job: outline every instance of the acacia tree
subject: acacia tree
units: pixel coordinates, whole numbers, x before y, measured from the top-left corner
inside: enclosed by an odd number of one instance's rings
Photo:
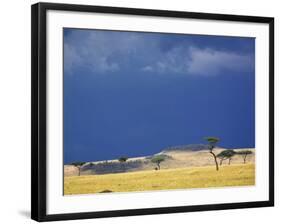
[[[158,169],[159,171],[160,169],[160,163],[164,161],[165,160],[165,156],[163,155],[157,155],[153,157],[152,156],[151,162],[156,164]]]
[[[117,160],[122,164],[123,168],[123,171],[125,171],[125,166],[124,165],[128,159],[128,157],[121,157]]]
[[[80,176],[81,172],[81,167],[86,163],[84,162],[74,162],[70,164],[74,166],[78,169],[78,176]]]
[[[246,163],[246,159],[248,155],[254,153],[252,151],[248,150],[245,150],[237,152],[237,154],[242,155],[244,163],[245,164]]]
[[[91,170],[90,171],[92,175],[94,173],[94,169],[92,168],[96,165],[92,162],[91,163],[90,161],[89,166]]]
[[[129,159],[126,157],[120,157],[118,160],[119,162],[124,163]]]
[[[236,153],[234,150],[225,150],[221,152],[217,155],[217,158],[220,158],[220,165],[222,165],[222,162],[227,159],[228,159],[228,164],[229,166],[232,158]]]
[[[217,161],[217,157],[215,153],[214,154],[213,150],[215,147],[217,143],[217,141],[218,143],[220,139],[216,137],[207,137],[203,138],[207,141],[208,141],[209,145],[208,144],[209,152],[212,156],[213,156],[216,167],[217,172],[219,169],[218,163]]]

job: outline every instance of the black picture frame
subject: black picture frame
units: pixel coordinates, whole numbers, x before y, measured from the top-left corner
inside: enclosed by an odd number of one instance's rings
[[[31,158],[32,162],[31,171],[32,176],[31,185],[31,193],[32,197],[31,204],[31,218],[37,221],[71,220],[78,219],[126,216],[156,214],[201,211],[261,207],[274,206],[274,18],[268,17],[263,17],[219,14],[200,13],[177,11],[171,11],[144,9],[111,7],[81,5],[65,4],[43,3],[32,4],[31,24],[32,28],[31,34],[32,38],[31,59],[32,59],[31,72],[31,77],[32,85],[31,89],[32,101],[31,109],[32,123],[32,154]],[[46,129],[47,125],[46,112],[46,37],[46,12],[49,10],[57,10],[81,12],[95,12],[116,14],[167,17],[201,19],[210,20],[225,21],[246,22],[263,23],[269,25],[269,107],[269,184],[269,200],[265,201],[203,205],[189,206],[167,207],[125,210],[62,214],[54,214],[50,215],[46,214],[46,151]]]

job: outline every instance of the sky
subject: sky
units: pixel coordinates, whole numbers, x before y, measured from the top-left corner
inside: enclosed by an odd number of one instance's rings
[[[205,143],[203,138],[207,136],[215,136],[220,138],[219,146],[227,148],[243,148],[255,146],[255,39],[247,37],[235,37],[161,33],[129,32],[64,28],[64,115],[64,164],[76,161],[94,161],[115,159],[122,156],[133,157],[151,155],[158,152],[167,147],[180,145]]]

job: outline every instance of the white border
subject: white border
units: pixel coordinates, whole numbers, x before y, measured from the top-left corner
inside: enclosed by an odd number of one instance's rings
[[[47,126],[47,214],[69,213],[142,208],[180,206],[208,204],[261,201],[268,200],[268,194],[269,190],[268,186],[269,178],[268,172],[269,150],[269,130],[268,126],[269,116],[268,112],[269,104],[269,89],[268,76],[269,66],[268,62],[269,54],[269,38],[268,40],[269,27],[267,24],[263,24],[239,22],[232,22],[154,17],[119,15],[109,14],[56,11],[48,10],[47,15]],[[256,185],[252,187],[242,187],[187,190],[163,191],[131,193],[102,194],[67,196],[63,196],[63,174],[62,170],[63,162],[63,155],[62,150],[63,140],[62,135],[63,125],[62,108],[63,104],[62,93],[63,76],[62,75],[63,43],[62,39],[63,35],[62,30],[63,27],[89,28],[119,30],[199,34],[216,35],[245,36],[256,37],[256,136]]]

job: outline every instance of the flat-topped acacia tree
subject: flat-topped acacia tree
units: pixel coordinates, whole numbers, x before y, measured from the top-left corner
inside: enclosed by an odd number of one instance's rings
[[[208,141],[208,143],[209,153],[213,156],[216,167],[217,172],[219,169],[218,163],[217,161],[217,157],[215,153],[214,154],[213,150],[216,146],[217,142],[219,142],[220,139],[216,137],[207,137],[203,138],[207,141]]]
[[[128,159],[129,158],[124,156],[122,157],[121,157],[117,160],[122,164],[123,170],[124,172],[125,170],[125,166],[124,165]]]
[[[245,150],[241,151],[238,151],[237,154],[242,155],[244,163],[245,164],[246,163],[246,159],[248,155],[253,154],[253,152],[249,150]]]
[[[217,158],[220,158],[220,165],[222,165],[222,162],[227,159],[228,159],[228,164],[229,166],[232,158],[236,153],[234,150],[225,150],[221,152],[217,155]]]
[[[81,167],[86,163],[84,162],[74,162],[70,164],[76,167],[77,167],[78,171],[78,176],[80,176],[81,172]]]
[[[127,157],[121,157],[117,160],[121,163],[125,163],[128,159]]]
[[[158,169],[159,171],[160,169],[160,163],[164,161],[165,160],[165,156],[163,155],[157,155],[153,157],[152,156],[151,162],[156,164]]]

